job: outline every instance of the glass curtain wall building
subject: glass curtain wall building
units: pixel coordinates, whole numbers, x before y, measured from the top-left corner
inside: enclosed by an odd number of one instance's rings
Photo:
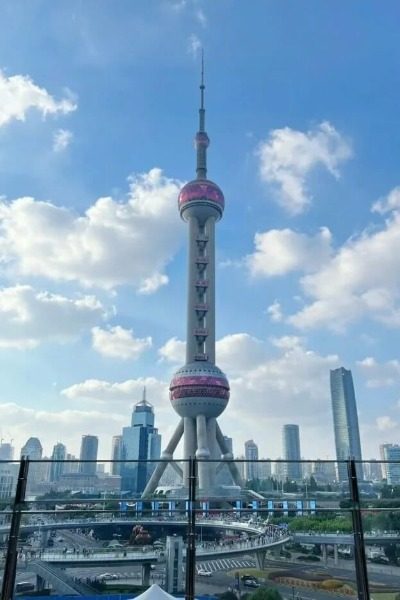
[[[294,424],[287,424],[283,426],[282,434],[283,450],[283,456],[285,460],[292,461],[298,461],[300,462],[295,462],[285,463],[284,468],[284,475],[291,481],[298,481],[302,479],[302,474],[300,446],[299,426]]]
[[[146,399],[146,393],[144,389],[142,400],[135,405],[132,415],[131,426],[123,427],[122,440],[122,456],[123,460],[139,461],[131,463],[124,463],[121,465],[122,487],[123,491],[130,491],[134,493],[139,493],[143,492],[150,477],[155,467],[155,463],[148,463],[144,461],[159,460],[161,451],[161,436],[155,426],[155,418],[153,406]]]
[[[349,458],[353,458],[358,461],[362,460],[357,408],[352,375],[351,371],[341,367],[330,371],[330,382],[334,429],[336,452],[337,461],[345,461]],[[338,481],[347,481],[347,467],[345,463],[338,463]],[[359,479],[363,479],[363,472],[362,465],[357,465],[357,471]]]

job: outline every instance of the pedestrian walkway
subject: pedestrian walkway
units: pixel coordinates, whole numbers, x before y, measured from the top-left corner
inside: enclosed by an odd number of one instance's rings
[[[246,568],[254,568],[256,565],[254,560],[248,559],[243,560],[235,559],[220,559],[213,561],[207,561],[196,564],[196,570],[197,572],[201,571],[214,572]]]

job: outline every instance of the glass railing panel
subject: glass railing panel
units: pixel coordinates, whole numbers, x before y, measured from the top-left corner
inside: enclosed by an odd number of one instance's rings
[[[194,578],[196,595],[229,592],[236,594],[252,593],[259,587],[273,588],[285,598],[307,598],[328,593],[330,597],[356,595],[357,583],[352,512],[354,508],[349,482],[343,479],[341,465],[331,461],[296,461],[294,470],[291,461],[196,461],[195,503],[189,503],[188,461],[176,461],[162,465],[161,481],[149,491],[148,484],[159,463],[148,461],[76,461],[31,461],[18,541],[17,583],[52,587],[54,592],[64,593],[72,587],[87,596],[97,592],[133,596],[153,582],[172,592],[186,586],[186,550],[191,507],[195,513],[195,538],[196,558]],[[383,466],[371,461],[356,468],[370,593],[379,599],[379,592],[390,594],[400,591],[400,568],[398,564],[400,500],[395,480],[383,478]],[[7,549],[7,536],[16,484],[15,476],[4,503],[2,536],[3,552]],[[42,566],[52,569],[63,569],[64,592],[51,579],[37,574]],[[6,568],[3,560],[0,573]]]

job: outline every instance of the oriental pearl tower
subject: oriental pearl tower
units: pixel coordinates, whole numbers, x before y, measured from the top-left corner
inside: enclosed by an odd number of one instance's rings
[[[225,461],[234,483],[242,488],[242,482],[237,466],[233,462],[217,420],[228,404],[230,393],[229,383],[225,375],[215,364],[215,224],[222,218],[225,204],[223,192],[216,184],[207,178],[207,151],[210,141],[205,129],[204,86],[204,66],[202,61],[200,92],[199,129],[195,137],[195,146],[197,155],[196,178],[188,183],[181,189],[178,199],[178,206],[181,218],[188,224],[188,278],[186,364],[175,373],[170,384],[170,400],[174,409],[181,418],[177,427],[143,493],[143,497],[151,495],[155,490],[169,462],[181,477],[183,486],[187,488],[188,464],[184,464],[183,472],[172,460],[175,449],[183,435],[183,459],[194,457],[199,458],[198,467],[199,491],[205,495],[218,495],[217,475]]]

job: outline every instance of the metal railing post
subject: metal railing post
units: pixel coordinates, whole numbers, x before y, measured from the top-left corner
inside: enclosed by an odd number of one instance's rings
[[[363,530],[362,517],[361,513],[356,465],[354,459],[350,459],[347,463],[348,478],[349,482],[350,495],[352,502],[352,507],[351,511],[354,541],[354,555],[358,596],[358,600],[369,600],[369,590],[365,548]]]
[[[29,468],[29,457],[22,456],[20,463],[19,472],[14,502],[7,551],[4,573],[2,588],[1,600],[12,600],[14,593],[14,589],[16,574],[18,547],[17,549],[23,505],[25,498],[26,487]]]
[[[189,457],[189,466],[188,489],[189,493],[188,506],[188,521],[187,538],[186,561],[186,575],[185,600],[195,600],[195,563],[196,551],[195,542],[196,544],[195,536],[196,514],[195,510],[196,498],[197,461],[195,457]]]

